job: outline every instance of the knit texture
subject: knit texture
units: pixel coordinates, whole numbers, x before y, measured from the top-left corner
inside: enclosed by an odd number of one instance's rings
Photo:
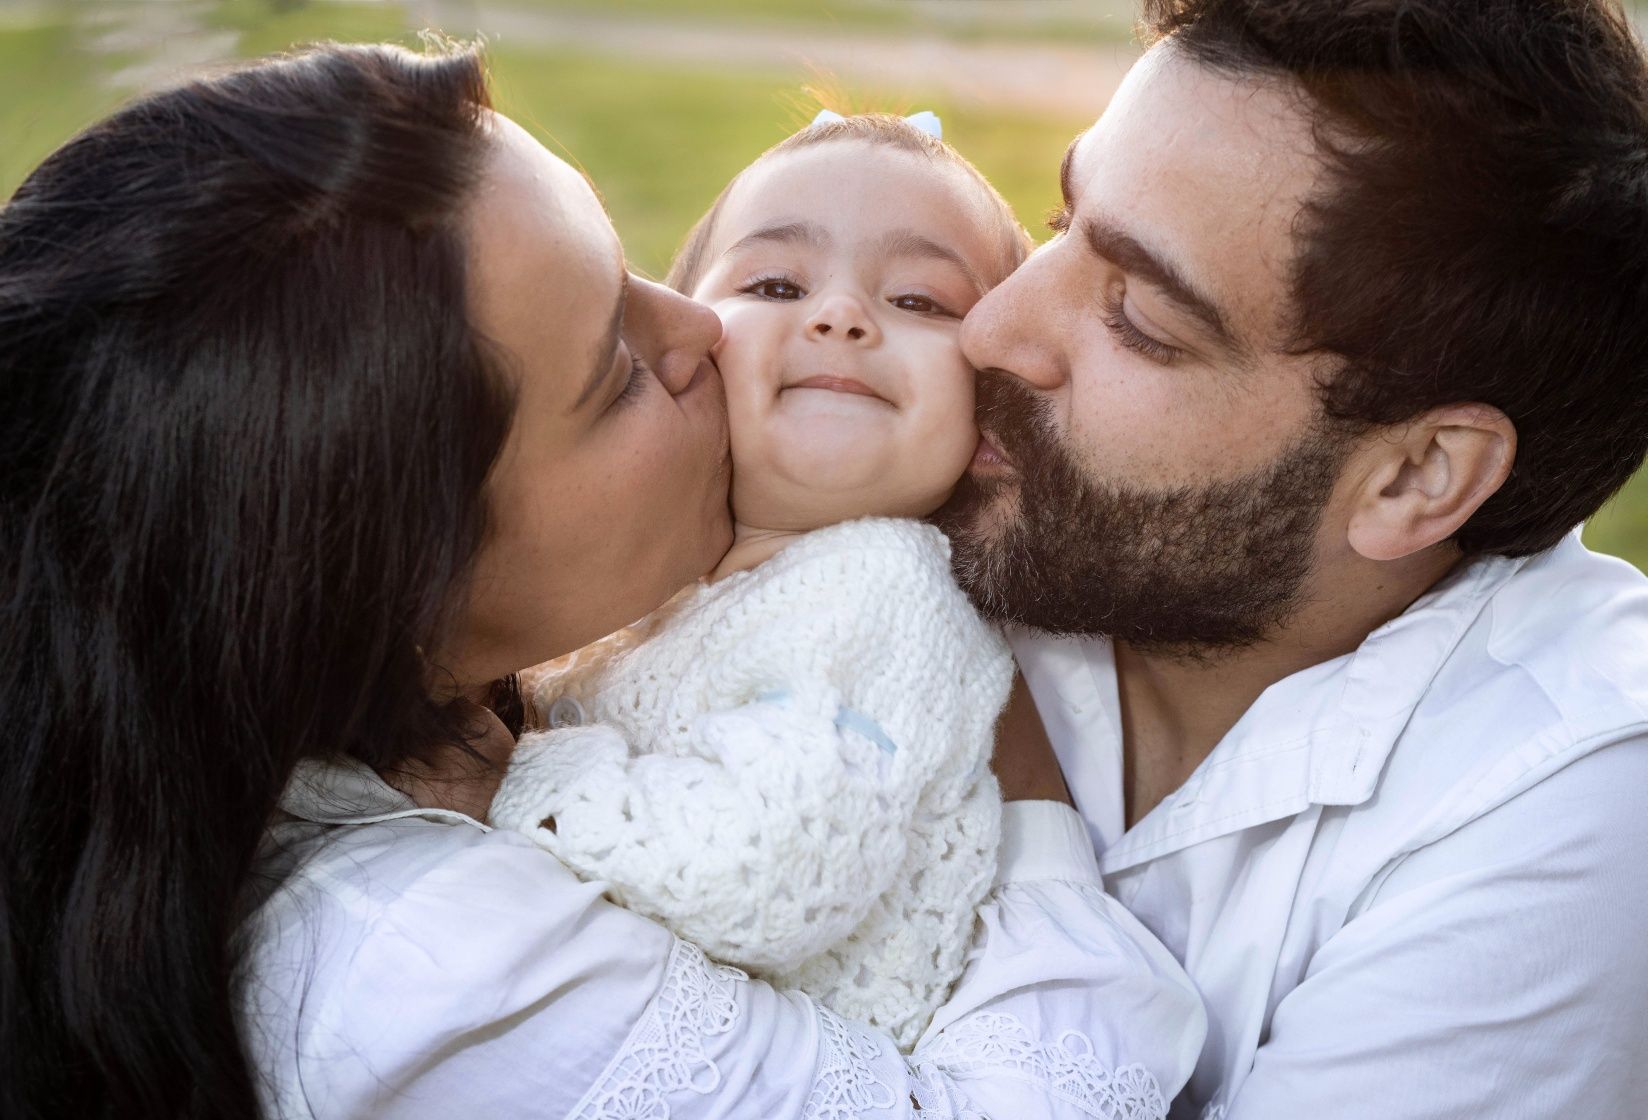
[[[811,532],[756,568],[692,590],[635,630],[642,640],[617,641],[545,678],[534,699],[542,713],[567,696],[578,702],[585,724],[523,735],[492,808],[492,824],[523,832],[626,907],[655,918],[711,955],[786,988],[799,988],[842,1016],[879,1026],[908,1051],[961,972],[979,904],[994,878],[1001,796],[988,766],[995,724],[1012,682],[1011,656],[1001,636],[978,616],[950,576],[948,541],[935,529],[910,520],[866,519]]]

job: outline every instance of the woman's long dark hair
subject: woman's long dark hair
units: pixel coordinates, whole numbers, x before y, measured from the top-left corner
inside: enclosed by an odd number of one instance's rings
[[[245,1117],[255,1115],[254,1084],[232,1015],[236,903],[281,788],[300,757],[346,753],[383,767],[424,745],[462,736],[462,716],[427,697],[421,648],[432,648],[485,531],[484,480],[509,428],[511,399],[466,321],[461,211],[484,160],[485,74],[473,52],[325,46],[191,83],[134,103],[70,141],[41,165],[0,212],[0,712],[5,734],[0,809],[0,1115],[7,1117]]]

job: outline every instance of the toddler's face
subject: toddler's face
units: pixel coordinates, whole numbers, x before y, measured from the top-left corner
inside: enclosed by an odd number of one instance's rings
[[[725,331],[714,353],[726,388],[734,465],[733,508],[740,522],[764,528],[808,529],[861,515],[923,516],[942,504],[976,451],[972,371],[957,346],[960,322],[998,267],[997,221],[962,170],[917,154],[858,140],[842,140],[785,153],[749,170],[728,197],[717,224],[709,264],[693,296],[716,309]]]

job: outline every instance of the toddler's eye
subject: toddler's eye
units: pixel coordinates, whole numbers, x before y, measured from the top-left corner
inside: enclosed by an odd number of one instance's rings
[[[793,301],[802,298],[803,294],[799,286],[788,280],[774,278],[758,281],[742,289],[745,293],[753,294],[765,299],[780,301]]]
[[[894,297],[889,301],[899,309],[922,314],[948,314],[946,310],[928,297],[912,294],[907,294]]]

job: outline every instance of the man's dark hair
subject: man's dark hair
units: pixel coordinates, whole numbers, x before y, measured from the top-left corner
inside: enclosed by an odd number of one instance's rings
[[[1145,0],[1145,32],[1220,73],[1291,78],[1305,99],[1327,167],[1323,184],[1299,217],[1292,282],[1297,344],[1343,356],[1343,368],[1322,386],[1327,414],[1357,427],[1396,424],[1441,405],[1478,401],[1500,408],[1517,427],[1518,447],[1511,477],[1460,529],[1455,540],[1468,553],[1528,554],[1551,546],[1628,481],[1648,449],[1648,63],[1622,11],[1598,0]]]

